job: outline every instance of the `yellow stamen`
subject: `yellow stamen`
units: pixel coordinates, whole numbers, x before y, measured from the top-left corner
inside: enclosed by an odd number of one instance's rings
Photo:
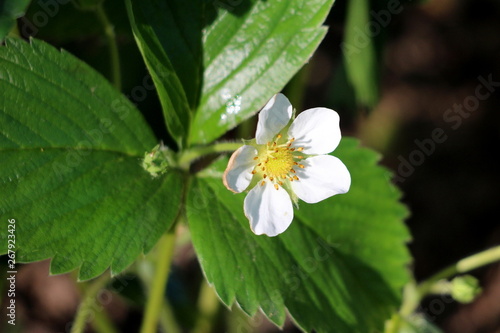
[[[300,164],[300,160],[306,158],[301,155],[294,155],[296,151],[303,151],[304,147],[291,147],[293,142],[295,141],[295,138],[291,138],[285,143],[280,143],[283,136],[282,134],[277,134],[274,141],[267,142],[267,147],[265,146],[259,151],[259,155],[252,158],[258,163],[252,174],[258,173],[261,177],[262,180],[260,184],[263,185],[268,178],[277,190],[280,186],[284,186],[284,182],[292,182],[300,179],[295,175],[297,172],[294,167],[296,166],[303,169],[307,167],[303,164]]]

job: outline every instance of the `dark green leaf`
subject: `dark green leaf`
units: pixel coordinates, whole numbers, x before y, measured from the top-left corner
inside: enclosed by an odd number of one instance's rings
[[[200,176],[193,182],[188,195],[188,218],[195,248],[208,281],[214,285],[222,301],[227,304],[237,301],[248,314],[253,315],[259,307],[278,327],[283,324],[287,309],[298,325],[306,331],[329,332],[367,332],[382,331],[385,320],[398,308],[402,288],[409,278],[407,267],[409,255],[404,243],[409,239],[408,233],[402,221],[407,214],[406,208],[398,202],[400,194],[389,182],[390,173],[376,165],[379,156],[368,150],[359,148],[355,140],[345,139],[334,153],[344,161],[350,171],[353,180],[350,191],[346,194],[333,197],[315,205],[301,203],[291,227],[278,237],[257,236],[252,233],[243,212],[243,201],[246,194],[234,194],[225,189],[219,177]]]
[[[201,36],[202,22],[202,7],[199,1],[151,1],[127,0],[127,6],[130,20],[137,43],[156,86],[161,103],[167,126],[172,136],[176,139],[179,146],[183,146],[188,134],[191,112],[196,106],[200,89],[202,70]]]
[[[51,272],[55,274],[67,272],[80,267],[79,279],[89,279],[101,273],[110,266],[113,273],[121,272],[143,252],[149,250],[172,223],[177,214],[181,189],[181,177],[174,172],[154,179],[139,166],[145,152],[156,144],[155,138],[139,112],[101,76],[89,67],[64,51],[60,52],[43,42],[32,40],[31,44],[15,39],[7,39],[7,46],[0,48],[0,124],[0,182],[1,186],[0,215],[16,219],[16,254],[18,261],[25,262],[52,258]],[[5,236],[3,232],[0,237],[5,242]]]

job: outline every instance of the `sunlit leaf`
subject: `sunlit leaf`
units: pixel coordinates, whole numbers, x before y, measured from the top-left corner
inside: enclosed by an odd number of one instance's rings
[[[150,1],[128,0],[129,15],[139,47],[155,82],[162,104],[167,126],[174,137],[182,141],[189,130],[188,144],[200,144],[212,141],[254,114],[277,92],[281,90],[292,77],[309,59],[326,33],[326,28],[322,24],[332,5],[334,0],[317,0],[305,2],[300,0],[282,1],[247,0],[238,2],[197,0],[191,1],[171,0],[167,1],[157,0]]]
[[[16,220],[16,257],[19,262],[28,262],[51,258],[51,273],[64,273],[79,267],[79,279],[89,279],[101,273],[110,266],[113,273],[121,272],[142,253],[149,250],[172,223],[178,211],[181,188],[181,178],[175,171],[154,179],[139,166],[144,153],[156,144],[156,139],[140,114],[126,98],[118,93],[105,79],[85,64],[64,51],[59,51],[40,41],[32,40],[31,44],[15,39],[7,39],[7,45],[0,48],[0,124],[0,182],[1,186],[0,215]],[[1,233],[0,239],[5,242],[6,233]]]
[[[399,305],[402,287],[409,279],[407,268],[409,257],[405,244],[409,237],[403,221],[408,212],[399,202],[400,193],[390,184],[388,171],[376,165],[378,156],[370,150],[358,148],[356,140],[344,139],[334,154],[343,160],[351,172],[352,186],[347,194],[335,196],[318,204],[311,205],[301,202],[291,226],[286,232],[274,238],[253,235],[243,212],[243,201],[246,194],[233,194],[224,187],[219,177],[224,167],[223,162],[212,170],[211,176],[201,176],[192,183],[188,197],[188,217],[194,245],[202,267],[209,282],[213,284],[222,301],[227,304],[238,302],[244,311],[253,316],[259,307],[278,326],[283,325],[287,309],[298,325],[306,331],[329,332],[369,332],[382,331],[384,322]]]

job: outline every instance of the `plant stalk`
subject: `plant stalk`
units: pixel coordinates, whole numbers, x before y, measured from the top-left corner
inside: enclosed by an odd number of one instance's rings
[[[405,290],[404,299],[400,312],[400,314],[404,317],[408,316],[415,311],[422,299],[429,294],[433,292],[435,285],[440,283],[441,280],[449,278],[457,274],[462,274],[478,268],[495,262],[500,260],[500,245],[486,250],[460,260],[457,262],[447,267],[415,286],[407,286]]]
[[[166,286],[175,247],[175,227],[173,227],[165,234],[160,239],[157,246],[157,258],[156,267],[146,306],[145,312],[140,333],[155,333],[157,330],[158,323],[165,295]]]
[[[240,142],[220,142],[212,145],[192,147],[181,154],[178,161],[178,165],[182,168],[185,169],[189,168],[189,165],[195,160],[205,155],[226,152],[231,152],[236,150],[244,144]]]
[[[208,284],[206,280],[203,280],[200,291],[198,301],[198,316],[196,324],[192,332],[195,333],[205,333],[212,332],[213,328],[220,306],[220,302],[217,296],[212,287]]]
[[[105,273],[89,284],[88,288],[80,287],[83,291],[83,299],[78,309],[75,319],[71,328],[71,333],[84,333],[86,325],[89,320],[90,315],[93,310],[93,305],[97,304],[95,300],[98,293],[105,285],[110,278],[110,276],[106,273]],[[103,309],[98,309],[101,311],[106,311]]]
[[[111,71],[111,80],[116,89],[120,91],[121,89],[121,79],[120,62],[119,51],[113,24],[109,20],[103,6],[101,2],[96,8],[96,14],[104,29],[104,32],[106,37],[109,50],[110,63]]]

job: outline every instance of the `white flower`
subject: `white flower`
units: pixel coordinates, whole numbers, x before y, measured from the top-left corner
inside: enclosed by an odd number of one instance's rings
[[[252,231],[258,235],[263,234],[275,236],[285,231],[293,220],[293,202],[297,204],[298,198],[308,203],[316,203],[334,195],[348,192],[351,181],[350,174],[346,167],[338,158],[329,155],[339,144],[341,137],[338,114],[333,110],[325,108],[315,108],[303,111],[292,121],[292,107],[288,99],[283,94],[276,94],[260,112],[256,132],[256,139],[236,150],[231,157],[223,177],[224,186],[237,194],[251,188],[244,202],[244,212],[249,220]]]

